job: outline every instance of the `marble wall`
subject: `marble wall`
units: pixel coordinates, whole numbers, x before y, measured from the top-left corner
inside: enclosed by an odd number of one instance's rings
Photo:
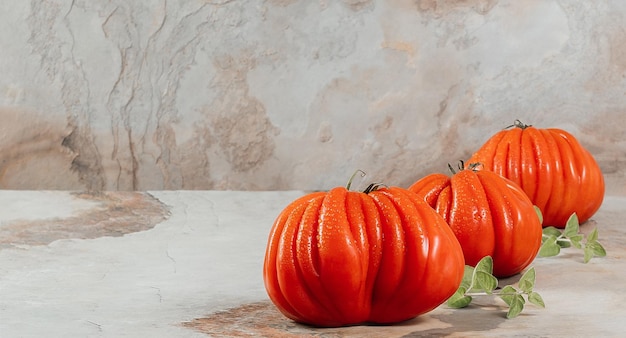
[[[235,189],[239,190],[324,189],[343,184],[357,168],[366,171],[370,180],[405,186],[423,174],[446,170],[446,164],[467,157],[492,134],[518,118],[539,127],[560,127],[572,132],[596,157],[609,180],[618,180],[608,188],[626,190],[626,141],[624,137],[626,110],[626,1],[487,0],[335,1],[274,0],[262,1],[225,0],[151,1],[102,0],[34,0],[6,2],[0,17],[0,189],[141,190],[174,189]]]

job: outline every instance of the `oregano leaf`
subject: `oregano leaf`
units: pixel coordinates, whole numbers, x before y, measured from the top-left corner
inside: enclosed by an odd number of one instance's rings
[[[465,293],[467,291],[464,287],[460,287],[446,302],[449,307],[454,308],[462,308],[467,306],[471,303],[472,299],[472,297],[470,296],[466,296]]]
[[[539,251],[538,256],[543,257],[549,257],[558,255],[561,248],[567,248],[572,246],[578,249],[582,249],[584,253],[584,262],[587,263],[594,257],[602,257],[606,256],[606,251],[602,245],[597,241],[598,237],[598,232],[597,227],[593,229],[585,239],[585,234],[579,233],[580,229],[579,220],[575,212],[569,218],[562,233],[559,229],[551,226],[542,229],[542,244]]]
[[[519,287],[522,291],[526,293],[530,293],[533,289],[534,288],[535,280],[536,275],[534,267],[532,267],[523,274],[519,281]]]
[[[544,257],[549,257],[558,255],[560,252],[561,247],[557,244],[557,237],[552,235],[550,235],[545,241],[540,248],[539,252],[539,256]]]
[[[509,319],[517,317],[522,311],[524,307],[525,301],[521,294],[516,294],[513,298],[506,316]]]
[[[573,236],[569,237],[572,246],[579,249],[583,248],[581,243],[584,238],[585,237],[581,234],[580,234]]]
[[[472,285],[472,280],[474,268],[472,266],[466,265],[465,265],[463,278],[462,279],[460,286],[465,288],[464,292],[470,289]]]
[[[491,256],[485,256],[477,263],[474,269],[476,271],[480,271],[485,272],[491,274],[493,270],[493,260]]]
[[[557,238],[556,243],[560,248],[568,248],[573,245],[569,239],[565,239]]]
[[[550,226],[545,228],[542,230],[543,235],[548,236],[546,237],[552,236],[557,237],[561,236],[561,231],[555,227],[554,226]]]
[[[538,293],[533,291],[528,294],[528,301],[533,304],[539,306],[543,308],[545,308],[545,304],[542,298]]]
[[[541,307],[545,307],[543,300],[539,294],[533,291],[535,280],[535,269],[532,267],[525,272],[520,278],[519,282],[520,290],[511,285],[507,285],[497,291],[498,279],[492,275],[493,261],[490,256],[486,256],[477,263],[475,267],[465,265],[464,275],[461,284],[457,290],[446,302],[449,307],[457,309],[467,307],[473,300],[474,296],[483,296],[490,295],[499,297],[506,303],[509,308],[506,317],[513,318],[519,315],[522,311],[526,302],[524,295],[526,295],[528,301]],[[592,250],[590,245],[588,250]],[[559,246],[553,243],[557,248]]]
[[[514,300],[515,295],[517,295],[517,291],[514,287],[510,285],[506,285],[506,286],[502,288],[500,293],[499,295],[502,300],[510,307]]]
[[[593,256],[603,257],[606,256],[606,252],[603,246],[598,242],[593,242],[591,243],[586,243],[585,248],[586,249],[590,250]]]
[[[468,306],[472,301],[472,297],[470,296],[464,296],[454,299],[451,298],[448,302],[448,306],[452,308],[463,308]]]
[[[566,223],[566,225],[563,231],[563,235],[568,238],[572,238],[570,237],[575,236],[579,233],[579,221],[577,216],[574,212],[569,218]]]
[[[598,257],[605,257],[606,255],[606,251],[604,247],[598,242],[597,242],[592,243],[592,244],[594,255]]]
[[[498,282],[496,278],[490,273],[484,272],[486,271],[481,271],[475,270],[474,279],[474,285],[485,291],[487,294],[491,294],[497,286]]]
[[[597,228],[594,228],[589,234],[587,238],[587,242],[596,242],[598,238],[598,233]]]

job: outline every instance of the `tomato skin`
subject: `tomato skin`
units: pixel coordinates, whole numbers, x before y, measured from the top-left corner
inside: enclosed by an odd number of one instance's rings
[[[431,174],[415,182],[409,189],[421,197],[445,219],[461,244],[467,265],[475,266],[484,256],[491,256],[493,260],[493,274],[497,277],[507,277],[519,273],[533,261],[537,254],[541,244],[542,234],[542,226],[531,202],[521,189],[512,182],[490,171],[465,169],[458,172],[449,177],[443,174]]]
[[[341,186],[326,192],[318,192],[306,195],[292,202],[278,216],[269,235],[263,270],[265,286],[271,300],[284,315],[295,321],[316,326],[331,327],[351,325],[369,322],[387,324],[407,320],[432,310],[450,297],[459,287],[464,271],[464,259],[460,245],[443,219],[415,194],[399,187],[383,188],[367,193],[349,191]]]
[[[564,228],[568,219],[575,212],[582,223],[589,219],[600,207],[603,201],[605,190],[604,178],[600,168],[594,158],[577,140],[574,136],[563,130],[554,128],[542,129],[524,125],[516,121],[515,127],[500,131],[487,140],[483,146],[471,156],[467,163],[481,163],[485,169],[490,170],[507,178],[519,185],[532,201],[542,212],[544,221],[543,225]]]

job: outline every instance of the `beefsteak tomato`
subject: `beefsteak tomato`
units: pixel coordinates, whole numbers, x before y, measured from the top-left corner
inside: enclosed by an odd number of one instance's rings
[[[343,187],[337,187],[328,191],[308,194],[292,202],[279,214],[270,232],[264,263],[263,274],[266,289],[271,300],[282,313],[295,321],[316,326],[332,327],[366,323],[393,323],[408,320],[433,309],[449,298],[459,287],[464,271],[464,261],[461,247],[445,221],[419,197],[405,189],[397,187],[370,187],[364,192],[351,191]]]
[[[446,220],[462,246],[466,265],[475,266],[484,256],[491,256],[493,260],[493,275],[497,277],[506,277],[519,273],[534,260],[541,245],[542,235],[542,226],[532,203],[520,188],[508,179],[487,170],[480,170],[479,165],[473,164],[466,170],[461,163],[460,171],[455,172],[451,166],[452,177],[440,173],[430,174],[415,182],[409,189],[421,197]]]
[[[564,228],[570,216],[576,213],[580,223],[585,222],[598,210],[604,198],[605,186],[603,175],[600,168],[594,158],[578,141],[574,136],[564,130],[553,128],[541,129],[526,125],[517,120],[513,125],[497,133],[487,140],[483,146],[470,157],[469,163],[481,163],[483,167],[507,178],[519,185],[543,214],[543,225]]]

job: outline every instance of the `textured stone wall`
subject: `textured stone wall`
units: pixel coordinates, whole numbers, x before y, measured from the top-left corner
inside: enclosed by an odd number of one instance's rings
[[[368,179],[402,186],[427,173],[445,170],[447,164],[469,156],[489,135],[519,119],[540,127],[561,127],[575,134],[599,161],[613,188],[625,190],[626,160],[626,1],[583,1],[413,0],[409,1],[325,0],[217,1],[36,0],[7,2],[0,14],[0,189],[132,190],[181,189],[236,189],[241,190],[324,189],[343,184],[356,168],[368,172]]]

